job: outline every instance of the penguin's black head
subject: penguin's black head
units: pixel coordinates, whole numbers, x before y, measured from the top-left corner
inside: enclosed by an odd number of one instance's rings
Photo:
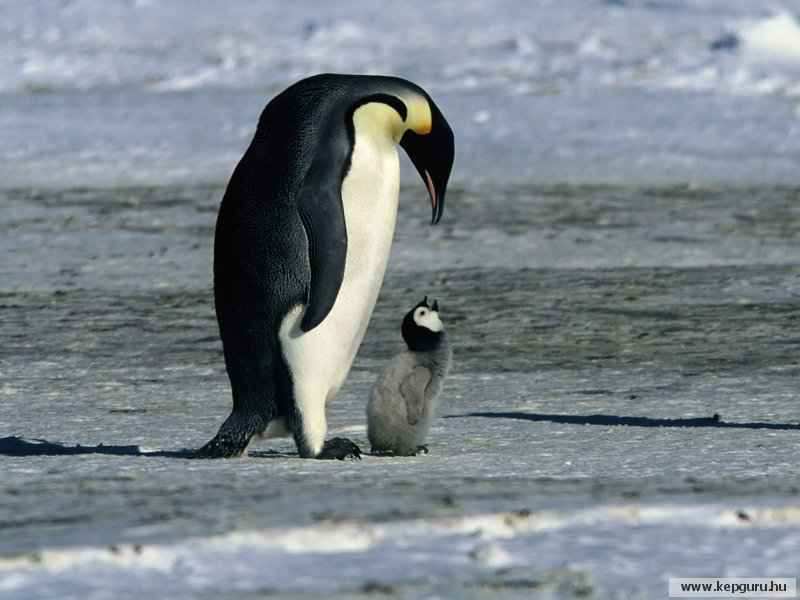
[[[322,91],[324,96],[331,97],[334,105],[343,102],[347,107],[348,120],[352,120],[361,108],[369,105],[382,104],[389,107],[395,113],[390,117],[373,112],[371,128],[380,121],[391,138],[404,149],[421,177],[429,193],[432,210],[432,223],[437,224],[443,214],[446,189],[454,162],[455,148],[453,131],[439,108],[423,88],[405,79],[390,76],[368,75],[321,74],[302,81],[295,85],[302,85],[304,90],[293,90],[293,101],[299,95],[307,96],[307,87]]]
[[[444,334],[444,328],[439,316],[439,310],[438,301],[434,301],[432,305],[428,304],[427,296],[404,316],[401,329],[403,338],[410,350],[417,352],[423,352],[436,349],[442,341]]]
[[[405,132],[400,141],[400,145],[404,148],[428,189],[432,208],[432,224],[438,223],[443,213],[446,187],[450,176],[454,160],[454,135],[448,123],[435,103],[426,94],[426,98],[430,111],[430,119],[429,126],[417,131],[410,128]]]

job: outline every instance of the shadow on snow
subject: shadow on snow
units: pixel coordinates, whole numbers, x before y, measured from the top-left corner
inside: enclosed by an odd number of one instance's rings
[[[599,414],[589,415],[543,414],[523,412],[473,412],[461,415],[448,415],[443,418],[463,418],[468,417],[513,419],[537,422],[577,425],[653,427],[691,428],[695,427],[738,429],[788,430],[800,430],[800,424],[760,422],[724,422],[717,413],[711,417],[689,418],[655,418]],[[104,455],[152,457],[190,459],[202,459],[193,449],[146,451],[135,445],[110,445],[100,444],[93,446],[76,445],[72,446],[40,439],[27,439],[14,436],[0,438],[0,456],[54,456],[95,454]],[[295,455],[268,450],[248,452],[248,456],[260,458],[273,457],[290,457]]]
[[[56,456],[93,454],[98,455],[133,456],[191,459],[200,459],[204,457],[197,456],[195,450],[185,449],[171,451],[165,450],[146,451],[135,445],[110,445],[100,444],[93,446],[76,445],[72,446],[40,439],[27,439],[14,436],[0,438],[0,456],[14,456],[18,457],[35,456]],[[250,451],[247,456],[254,457],[286,457],[292,455],[271,451]]]
[[[450,415],[444,418],[482,417],[489,418],[503,418],[525,420],[535,422],[549,422],[561,424],[611,426],[660,427],[686,428],[695,427],[742,429],[791,430],[800,430],[800,424],[759,422],[728,422],[721,420],[719,414],[715,414],[711,417],[689,418],[659,418],[624,416],[600,414],[588,415],[542,414],[523,412],[474,412],[461,415]]]

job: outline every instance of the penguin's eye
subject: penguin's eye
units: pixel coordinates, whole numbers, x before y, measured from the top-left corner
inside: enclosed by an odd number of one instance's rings
[[[419,313],[420,316],[424,316],[427,312],[425,309],[421,309]]]

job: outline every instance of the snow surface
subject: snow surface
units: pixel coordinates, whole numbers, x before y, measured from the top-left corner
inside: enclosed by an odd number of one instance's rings
[[[776,577],[796,573],[796,558],[791,556],[800,543],[800,508],[784,509],[765,508],[732,511],[714,507],[695,508],[622,504],[576,511],[567,516],[555,512],[520,512],[375,524],[352,522],[330,523],[300,528],[238,532],[214,537],[147,546],[125,544],[104,548],[77,548],[45,551],[32,558],[0,560],[0,573],[14,573],[0,582],[0,591],[26,597],[57,598],[139,598],[143,595],[178,597],[202,597],[256,589],[269,590],[269,596],[281,592],[323,593],[338,589],[359,590],[353,583],[364,579],[386,590],[432,586],[449,595],[459,588],[474,592],[482,587],[529,588],[528,593],[547,591],[566,597],[593,597],[597,590],[606,598],[630,597],[631,593],[654,598],[667,587],[667,575],[696,576],[731,576],[754,568],[752,549],[765,544],[773,548],[768,565],[758,562],[759,575]],[[724,563],[708,554],[706,547],[731,544]],[[636,578],[621,594],[614,593],[614,582],[620,578]],[[669,561],[672,572],[664,574],[659,565]],[[657,549],[651,545],[660,535],[662,540]]]
[[[692,182],[796,183],[800,138],[800,36],[795,3],[769,5],[749,0],[584,0],[407,2],[387,6],[350,1],[308,4],[257,2],[77,0],[55,4],[46,0],[0,3],[0,184],[5,188],[30,185],[71,186],[218,182],[226,179],[250,138],[265,101],[296,79],[321,71],[391,73],[414,79],[431,91],[458,133],[457,181]]]
[[[217,598],[234,589],[243,596],[346,597],[384,593],[400,597],[442,597],[661,598],[669,576],[791,575],[800,571],[800,463],[796,460],[800,417],[796,400],[800,227],[796,189],[669,188],[538,186],[453,190],[442,225],[430,229],[422,183],[404,190],[389,274],[353,372],[329,410],[331,435],[347,435],[366,448],[364,406],[376,374],[400,345],[401,316],[425,293],[438,297],[455,349],[454,370],[444,389],[442,417],[434,423],[427,456],[342,463],[300,460],[290,440],[257,441],[246,459],[227,461],[187,460],[181,449],[197,447],[211,437],[231,408],[210,291],[212,225],[221,187],[2,192],[0,338],[0,596],[11,598]]]

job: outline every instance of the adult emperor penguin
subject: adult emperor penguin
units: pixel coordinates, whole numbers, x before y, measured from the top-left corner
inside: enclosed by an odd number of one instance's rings
[[[271,100],[262,113],[253,139],[229,181],[218,215],[214,248],[214,285],[216,310],[234,407],[214,438],[198,451],[202,457],[231,457],[243,454],[253,435],[293,435],[300,457],[343,458],[359,454],[358,446],[342,437],[327,441],[326,405],[342,386],[362,340],[382,283],[394,232],[399,192],[399,161],[396,145],[402,145],[425,183],[430,197],[434,225],[442,216],[446,188],[454,157],[453,131],[428,94],[417,85],[396,77],[324,74],[299,81]]]

